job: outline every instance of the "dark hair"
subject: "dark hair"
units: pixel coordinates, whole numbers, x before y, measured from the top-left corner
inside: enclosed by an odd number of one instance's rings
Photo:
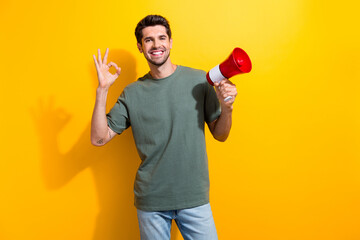
[[[167,34],[170,40],[171,38],[171,31],[169,23],[165,18],[159,15],[148,15],[140,21],[137,25],[135,29],[135,35],[138,43],[142,44],[142,39],[143,35],[142,30],[147,27],[152,26],[161,25],[165,27],[166,29]]]

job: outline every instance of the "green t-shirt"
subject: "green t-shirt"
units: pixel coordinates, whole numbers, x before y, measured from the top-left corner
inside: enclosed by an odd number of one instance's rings
[[[195,207],[209,202],[209,175],[204,133],[204,123],[213,121],[219,117],[221,110],[214,88],[207,83],[206,72],[182,66],[178,66],[173,74],[163,79],[153,79],[149,73],[125,88],[115,105],[107,115],[109,127],[119,134],[124,130],[131,126],[136,146],[141,159],[141,163],[137,172],[134,186],[135,200],[135,206],[139,209],[146,211],[160,211],[181,209]]]

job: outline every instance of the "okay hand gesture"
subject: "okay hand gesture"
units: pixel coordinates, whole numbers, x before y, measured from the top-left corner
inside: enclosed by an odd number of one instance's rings
[[[100,88],[109,89],[109,87],[113,84],[120,74],[121,70],[114,62],[109,62],[107,65],[107,59],[109,50],[107,47],[104,57],[102,61],[101,56],[100,49],[98,49],[98,58],[97,60],[94,54],[93,56],[97,72],[99,82],[99,86]],[[116,74],[111,74],[109,71],[112,65],[116,70]]]

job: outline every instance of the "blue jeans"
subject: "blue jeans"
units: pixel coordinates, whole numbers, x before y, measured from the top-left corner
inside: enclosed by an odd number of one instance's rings
[[[197,207],[186,209],[167,211],[150,212],[139,210],[137,210],[141,239],[142,240],[169,240],[172,221],[174,219],[184,239],[185,240],[217,240],[218,238],[209,202],[208,204]]]

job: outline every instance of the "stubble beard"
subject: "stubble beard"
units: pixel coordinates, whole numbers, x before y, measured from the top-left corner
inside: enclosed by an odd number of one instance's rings
[[[163,65],[168,59],[170,55],[170,53],[168,53],[167,56],[165,56],[164,60],[160,62],[156,62],[149,58],[145,55],[146,58],[148,62],[155,66],[159,67]]]

